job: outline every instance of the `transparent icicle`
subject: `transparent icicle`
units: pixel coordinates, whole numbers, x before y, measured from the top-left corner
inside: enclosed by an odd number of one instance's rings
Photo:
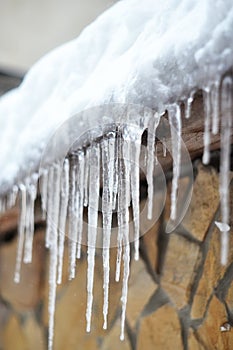
[[[129,166],[128,151],[129,146],[128,144],[128,140],[123,140],[123,159],[121,159],[122,169],[119,173],[119,189],[118,196],[119,194],[118,207],[118,215],[120,215],[121,235],[121,241],[120,243],[123,248],[123,272],[122,293],[121,297],[122,307],[121,324],[121,328],[120,339],[124,341],[124,334],[125,320],[127,300],[128,290],[128,283],[130,264],[130,256],[129,233],[129,218],[128,201],[129,191],[130,193],[129,179],[125,178],[126,174],[130,171],[128,170]]]
[[[12,190],[7,197],[7,209],[10,209],[11,208],[15,205],[18,192],[18,188],[17,186],[13,186],[13,189]],[[1,208],[0,211],[1,213]]]
[[[27,196],[26,217],[26,225],[25,230],[26,228],[25,236],[24,257],[24,263],[31,263],[32,259],[33,242],[34,234],[34,204],[36,199],[37,193],[37,186],[38,176],[34,175],[31,180],[31,183],[28,184],[27,189]]]
[[[233,85],[231,77],[228,76],[223,79],[222,83],[221,92],[221,116],[222,114],[221,123],[221,146],[220,169],[220,191],[221,211],[222,225],[228,225],[229,221],[229,184],[230,176],[229,178],[230,160],[231,131],[232,123],[233,101],[232,95],[232,91]],[[227,265],[229,240],[228,231],[223,229],[221,239],[221,261],[222,265]]]
[[[52,227],[52,213],[53,207],[52,209],[53,203],[53,194],[52,190],[54,181],[54,170],[53,166],[49,168],[48,177],[47,194],[44,195],[47,197],[47,222],[46,231],[45,244],[46,248],[49,248],[50,246],[50,235]]]
[[[89,176],[89,148],[86,149],[85,160],[84,177],[84,206],[87,207],[88,205],[88,192]]]
[[[120,134],[119,136],[119,132],[117,129],[115,140],[115,149],[114,166],[114,172],[113,189],[113,210],[116,209],[117,203],[118,183],[118,160],[119,162],[118,156],[119,158],[118,149],[118,145]]]
[[[42,218],[44,221],[46,218],[47,205],[48,191],[48,170],[44,170],[41,176],[40,182],[41,200]]]
[[[64,250],[65,234],[66,220],[67,216],[67,212],[69,193],[69,160],[65,159],[62,170],[61,183],[61,191],[60,198],[61,204],[59,217],[59,221],[58,252],[58,272],[57,283],[60,284],[62,280],[62,272],[63,260]]]
[[[204,146],[203,159],[202,157],[203,164],[208,164],[210,159],[210,153],[209,149],[210,141],[210,132],[211,112],[211,98],[210,89],[208,88],[206,88],[204,98],[204,108],[205,112],[204,121]]]
[[[119,282],[120,278],[120,269],[121,265],[122,249],[123,229],[123,220],[122,205],[120,197],[121,186],[121,182],[123,182],[122,178],[123,174],[125,174],[124,170],[123,157],[123,141],[122,136],[118,135],[117,143],[118,151],[118,180],[116,181],[119,181],[118,186],[118,191],[117,212],[118,229],[117,242],[117,252],[116,267],[115,278],[116,282]]]
[[[6,208],[6,203],[5,205],[6,202],[4,197],[3,197],[1,198],[0,199],[0,213],[4,213]]]
[[[162,142],[163,156],[165,159],[167,152],[166,143],[166,139],[167,138],[163,137]]]
[[[131,144],[130,146],[130,150],[131,156],[130,154],[131,162],[131,172],[130,176],[132,205],[133,212],[134,230],[134,259],[137,260],[139,259],[139,245],[140,227],[140,223],[139,219],[140,213],[139,200],[140,194],[140,190],[139,186],[140,182],[140,161],[141,139],[141,133],[138,133],[138,134]]]
[[[79,201],[77,189],[77,174],[78,160],[76,154],[71,156],[72,157],[70,161],[70,185],[69,208],[69,229],[68,233],[69,243],[69,279],[73,279],[75,276],[76,261],[77,247],[78,224],[78,205]]]
[[[213,111],[212,116],[212,132],[214,135],[218,134],[219,130],[219,98],[220,82],[218,78],[213,86],[211,90],[211,103]]]
[[[15,269],[14,282],[19,284],[20,280],[20,273],[22,260],[23,250],[25,235],[26,214],[26,198],[27,196],[26,189],[25,185],[21,185],[19,186],[20,194],[20,215],[18,229],[18,241],[17,246],[16,265]]]
[[[77,181],[78,205],[77,212],[78,218],[78,222],[77,243],[77,258],[80,259],[81,257],[81,245],[82,241],[83,221],[83,216],[84,196],[84,176],[85,160],[83,151],[79,151],[78,154],[78,166]]]
[[[171,200],[171,219],[174,220],[176,219],[176,202],[177,198],[178,184],[180,173],[181,151],[181,113],[180,106],[178,105],[173,105],[169,107],[168,112],[169,121],[171,133],[172,148],[173,166],[173,177],[172,181]]]
[[[86,319],[87,323],[86,327],[86,331],[90,333],[91,325],[91,321],[93,298],[94,270],[95,264],[95,250],[97,233],[98,217],[99,192],[100,180],[100,150],[98,144],[92,144],[90,151],[90,157],[89,190],[89,195],[88,218],[88,236],[87,259],[88,266],[87,269],[87,300]]]
[[[150,221],[152,219],[153,209],[153,180],[154,164],[154,160],[155,142],[156,130],[158,126],[160,118],[158,113],[156,113],[150,117],[149,122],[148,128],[147,147],[147,172],[148,192],[148,211],[147,216]]]
[[[109,263],[110,253],[111,229],[112,223],[112,211],[113,189],[113,183],[114,161],[114,138],[104,138],[101,144],[102,148],[102,158],[103,180],[102,208],[103,224],[103,271],[104,279],[103,283],[104,295],[103,311],[104,321],[103,328],[107,329],[108,302],[109,290],[109,275],[110,267]]]
[[[192,105],[194,99],[194,95],[195,91],[192,91],[190,95],[185,102],[185,118],[188,119],[189,119],[191,115],[191,111]]]
[[[49,276],[49,290],[48,311],[49,316],[48,335],[48,350],[52,350],[53,346],[54,326],[55,309],[56,295],[57,268],[58,254],[58,221],[59,217],[60,197],[60,185],[61,167],[59,163],[54,166],[53,180],[54,178],[53,186],[48,190],[52,192],[52,198],[51,203],[52,201],[51,219],[52,225],[51,223],[50,242],[50,253]]]

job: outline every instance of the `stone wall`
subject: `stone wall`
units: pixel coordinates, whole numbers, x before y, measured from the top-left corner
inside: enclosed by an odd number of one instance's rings
[[[233,342],[233,332],[230,327],[233,323],[233,238],[231,234],[231,247],[228,265],[224,268],[220,264],[220,233],[213,222],[219,219],[218,171],[212,167],[205,167],[197,160],[194,165],[196,170],[193,195],[190,207],[182,223],[170,236],[164,232],[170,209],[169,192],[164,212],[159,221],[140,239],[140,260],[136,263],[132,258],[126,321],[126,337],[124,342],[120,342],[120,304],[121,284],[114,281],[116,251],[111,249],[111,271],[109,325],[108,331],[103,331],[102,304],[103,297],[102,278],[102,259],[101,250],[97,252],[96,262],[92,327],[90,335],[85,332],[86,290],[86,250],[83,246],[83,256],[77,267],[77,276],[72,282],[68,281],[68,260],[66,255],[63,282],[57,292],[54,349],[59,350],[67,349],[72,350],[80,349],[103,350],[184,349],[223,350],[230,349]],[[23,265],[21,284],[17,285],[13,283],[17,238],[17,208],[13,209],[0,218],[0,349],[9,350],[35,349],[46,350],[48,318],[47,311],[48,289],[48,253],[44,247],[44,223],[37,218],[32,265]],[[233,188],[231,184],[231,199],[233,192]],[[233,203],[231,203],[231,213],[233,208]]]

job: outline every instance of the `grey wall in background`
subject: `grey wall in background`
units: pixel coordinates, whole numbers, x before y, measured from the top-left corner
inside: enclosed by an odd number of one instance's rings
[[[77,37],[83,28],[114,3],[114,0],[0,0],[0,68],[7,69],[22,73],[28,70],[31,65],[47,52],[65,42]]]

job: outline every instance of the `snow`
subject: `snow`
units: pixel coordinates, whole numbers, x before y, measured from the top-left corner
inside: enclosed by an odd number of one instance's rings
[[[3,211],[14,205],[19,189],[20,213],[18,244],[16,260],[15,282],[19,282],[22,259],[27,263],[32,259],[34,207],[37,190],[37,180],[39,176],[43,215],[47,222],[45,245],[50,251],[49,286],[49,323],[48,348],[52,350],[53,344],[56,286],[61,283],[66,227],[68,225],[69,265],[69,279],[75,278],[77,261],[81,256],[81,244],[85,242],[83,235],[83,206],[88,207],[87,260],[87,293],[86,328],[88,333],[91,329],[95,259],[95,251],[99,242],[98,211],[102,210],[103,286],[104,295],[103,310],[103,328],[107,328],[109,289],[109,281],[112,214],[117,211],[118,231],[116,240],[117,254],[115,278],[118,282],[122,275],[122,309],[120,338],[124,340],[124,329],[130,268],[130,229],[129,208],[132,204],[134,235],[134,258],[138,261],[140,228],[139,185],[140,174],[141,138],[144,131],[148,131],[147,147],[144,162],[148,185],[148,219],[153,218],[153,170],[158,163],[155,138],[159,122],[167,110],[171,136],[171,149],[164,136],[162,140],[164,158],[168,149],[173,158],[173,174],[171,200],[171,228],[178,223],[179,181],[181,163],[182,131],[180,102],[184,102],[186,119],[190,117],[194,93],[202,88],[205,108],[203,163],[208,164],[210,156],[209,149],[212,134],[220,132],[221,142],[220,183],[221,211],[221,222],[216,222],[222,238],[221,264],[226,264],[228,255],[229,207],[229,161],[231,136],[232,78],[228,75],[220,79],[232,67],[233,49],[233,5],[231,0],[220,1],[200,0],[176,0],[154,1],[125,0],[118,2],[84,30],[78,38],[46,55],[28,72],[21,86],[0,99],[1,139],[0,210]],[[103,190],[101,202],[100,197],[101,184]]]
[[[31,68],[20,87],[0,99],[1,126],[0,131],[1,147],[0,162],[2,169],[0,176],[1,193],[8,191],[17,180],[25,178],[29,167],[33,170],[37,169],[43,149],[56,128],[68,118],[86,108],[108,102],[141,104],[161,112],[165,109],[166,105],[186,97],[194,89],[203,88],[216,80],[216,76],[221,76],[232,64],[233,39],[232,35],[233,21],[233,12],[232,1],[188,0],[159,1],[147,0],[143,4],[138,0],[125,0],[117,3],[83,31],[78,38],[49,53]],[[93,116],[93,124],[101,122]]]

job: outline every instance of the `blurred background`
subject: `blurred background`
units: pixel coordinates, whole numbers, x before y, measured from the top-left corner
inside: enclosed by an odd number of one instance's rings
[[[17,75],[22,76],[39,58],[52,49],[78,36],[84,27],[90,23],[99,15],[116,1],[112,0],[18,0],[0,0],[0,71],[13,72]]]

